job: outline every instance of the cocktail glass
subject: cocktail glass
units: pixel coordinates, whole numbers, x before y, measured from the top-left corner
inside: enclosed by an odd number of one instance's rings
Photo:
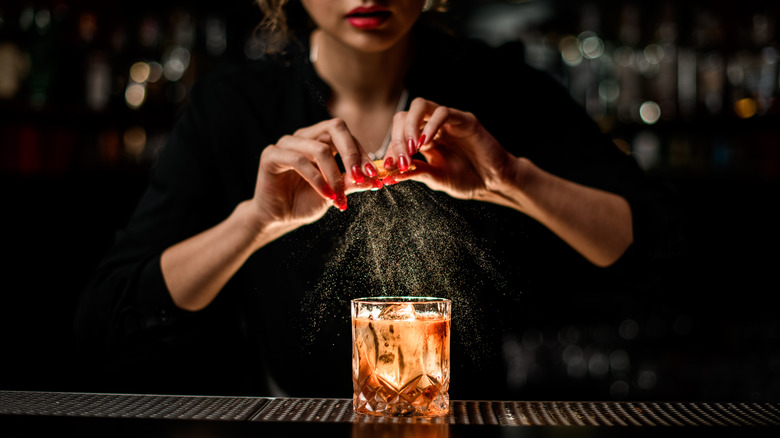
[[[352,300],[351,305],[353,348],[353,405],[357,413],[381,416],[404,416],[429,417],[445,415],[449,409],[451,301],[443,298],[425,297],[372,297]]]

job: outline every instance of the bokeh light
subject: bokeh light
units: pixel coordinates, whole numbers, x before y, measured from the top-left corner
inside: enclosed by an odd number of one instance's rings
[[[136,109],[140,108],[143,104],[146,98],[146,88],[144,84],[136,83],[130,83],[127,87],[125,93],[125,100],[127,105],[131,108]]]
[[[155,83],[162,77],[163,73],[163,68],[161,64],[153,61],[148,63],[149,69],[149,75],[146,81],[150,83]]]
[[[590,357],[588,363],[588,370],[590,375],[597,378],[601,378],[606,376],[609,371],[609,361],[607,356],[603,353],[599,352],[594,352]]]
[[[612,352],[609,357],[610,367],[613,372],[620,373],[628,372],[630,369],[630,359],[629,354],[624,350],[620,349]]]
[[[754,98],[743,98],[738,100],[734,104],[734,110],[738,117],[745,119],[753,117],[757,112],[757,104]]]
[[[605,49],[605,45],[603,41],[598,36],[592,35],[582,36],[581,37],[582,40],[580,44],[580,48],[583,56],[588,59],[596,59],[600,57],[604,54]]]
[[[190,52],[186,49],[182,47],[174,47],[166,53],[166,54],[163,58],[163,74],[168,81],[178,81],[182,77],[189,66],[190,60]]]
[[[582,62],[583,58],[579,45],[580,45],[579,40],[575,37],[570,35],[562,38],[559,44],[559,49],[564,63],[570,66],[577,66]]]
[[[641,120],[646,124],[651,125],[657,123],[661,116],[661,110],[660,106],[656,103],[652,101],[646,101],[640,106],[639,113]]]
[[[657,375],[654,371],[650,370],[644,370],[639,373],[637,381],[637,385],[642,389],[646,390],[650,390],[654,388],[658,381]]]
[[[613,398],[617,400],[621,400],[627,397],[629,393],[630,388],[627,382],[619,380],[612,383],[610,387],[610,394]]]
[[[129,128],[124,132],[123,139],[124,147],[127,154],[137,160],[140,160],[142,156],[147,143],[147,137],[146,130],[141,126],[136,125]]]
[[[142,83],[147,81],[150,77],[151,69],[148,63],[144,62],[136,62],[131,66],[129,75],[132,80],[138,83]]]
[[[658,64],[662,62],[664,58],[665,54],[664,49],[660,45],[656,44],[651,44],[646,46],[643,52],[645,59],[651,64]]]
[[[647,170],[656,168],[659,164],[661,160],[661,150],[660,139],[653,132],[643,131],[636,135],[633,141],[631,151],[631,155],[636,159],[638,163],[643,169]]]

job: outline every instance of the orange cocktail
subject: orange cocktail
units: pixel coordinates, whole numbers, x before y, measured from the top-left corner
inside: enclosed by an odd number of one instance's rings
[[[401,416],[437,416],[446,414],[449,408],[450,344],[451,303],[449,299],[422,297],[379,297],[352,300],[353,372],[353,401],[355,411],[362,414]]]

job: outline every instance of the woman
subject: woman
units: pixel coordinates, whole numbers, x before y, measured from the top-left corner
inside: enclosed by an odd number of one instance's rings
[[[329,311],[338,320],[342,308],[306,295],[326,282],[342,292],[318,297],[342,303],[353,296],[374,294],[373,278],[363,272],[349,278],[348,268],[333,263],[333,250],[364,216],[348,215],[387,192],[409,197],[422,190],[446,193],[446,211],[469,211],[462,200],[476,200],[499,206],[508,229],[516,231],[527,217],[549,229],[595,267],[609,267],[624,259],[647,259],[657,235],[635,225],[652,217],[654,205],[642,176],[630,158],[617,151],[557,86],[517,61],[521,57],[456,43],[418,23],[425,5],[423,0],[377,2],[356,0],[300,1],[258,0],[280,36],[289,22],[286,54],[220,70],[193,90],[191,104],[162,152],[152,182],[126,230],[100,268],[82,302],[78,324],[80,336],[113,352],[124,379],[160,391],[159,382],[169,382],[166,390],[269,393],[335,396],[349,395],[347,335],[340,325],[321,319]],[[394,241],[401,246],[415,230],[398,229],[382,250],[392,252]],[[482,310],[501,307],[501,298],[480,295],[469,303],[487,303]],[[334,348],[345,356],[328,372],[327,356]],[[376,205],[394,215],[414,214],[386,203]],[[366,251],[348,256],[351,266],[362,266]],[[376,161],[394,172],[381,179]],[[453,397],[457,397],[457,372],[453,371]],[[393,271],[411,272],[402,262]],[[327,381],[335,373],[347,378]]]

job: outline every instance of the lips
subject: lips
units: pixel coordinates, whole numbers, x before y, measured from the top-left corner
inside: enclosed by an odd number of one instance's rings
[[[391,17],[391,12],[386,8],[379,6],[365,6],[361,7],[358,7],[350,11],[346,16],[347,21],[354,27],[363,30],[370,30],[378,28],[386,22]]]

